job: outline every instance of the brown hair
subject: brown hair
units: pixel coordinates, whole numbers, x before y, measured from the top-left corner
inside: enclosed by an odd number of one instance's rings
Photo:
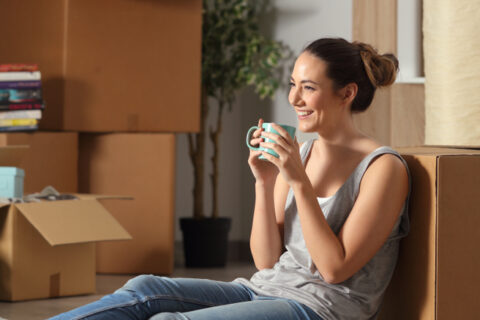
[[[327,65],[327,76],[333,81],[335,90],[341,89],[350,83],[356,83],[358,87],[358,91],[351,107],[351,112],[361,112],[366,110],[370,105],[373,99],[376,88],[391,85],[395,80],[398,69],[398,60],[394,55],[389,53],[380,55],[371,45],[359,42],[350,42],[340,38],[323,38],[310,43],[304,50],[323,60]]]

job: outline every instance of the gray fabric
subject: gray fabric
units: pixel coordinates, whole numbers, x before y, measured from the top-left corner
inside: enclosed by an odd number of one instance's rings
[[[285,211],[285,225],[284,244],[287,249],[272,269],[264,269],[254,274],[250,280],[239,278],[234,280],[247,286],[258,294],[294,299],[310,307],[326,320],[340,319],[344,320],[351,319],[359,320],[364,319],[375,319],[380,306],[383,294],[392,276],[397,260],[400,239],[408,234],[409,228],[408,211],[408,202],[410,195],[410,191],[399,218],[396,223],[392,232],[386,242],[376,254],[366,265],[350,278],[339,284],[330,284],[324,281],[314,264],[305,244],[297,211],[295,199],[291,188],[287,197]],[[337,235],[353,207],[358,194],[361,180],[371,162],[377,157],[388,152],[400,158],[408,170],[407,164],[396,151],[388,147],[384,146],[375,150],[364,158],[344,184],[335,195],[329,198],[318,200],[328,223]],[[302,144],[301,155],[304,163],[310,151],[313,139]]]

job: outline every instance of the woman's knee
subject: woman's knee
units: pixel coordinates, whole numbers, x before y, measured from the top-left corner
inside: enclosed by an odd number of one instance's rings
[[[124,287],[126,287],[130,289],[140,287],[142,287],[149,283],[153,281],[157,276],[151,275],[143,274],[130,279],[125,283]]]
[[[140,295],[150,295],[161,290],[162,286],[162,282],[164,282],[164,277],[162,277],[151,275],[139,275],[127,281],[124,286],[116,291],[125,291],[134,292]]]

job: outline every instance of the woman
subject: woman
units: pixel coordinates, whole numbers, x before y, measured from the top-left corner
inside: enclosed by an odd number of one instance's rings
[[[122,288],[98,301],[59,316],[53,319],[189,319],[193,320],[238,319],[309,319],[313,320],[346,319],[375,319],[384,291],[389,282],[396,263],[399,241],[408,231],[408,216],[409,174],[405,162],[395,151],[376,142],[358,131],[353,124],[352,113],[366,110],[372,101],[376,88],[389,85],[395,80],[398,62],[393,55],[380,55],[369,45],[349,42],[342,39],[320,39],[310,44],[297,59],[291,76],[289,101],[297,113],[299,130],[318,133],[318,139],[309,141],[300,146],[279,126],[275,127],[279,135],[256,130],[250,143],[272,149],[278,154],[278,158],[261,151],[251,151],[248,162],[256,180],[255,189],[256,198],[250,243],[256,267],[260,270],[250,280],[240,279],[228,283],[208,280],[188,279],[174,279],[151,276],[142,276],[132,279]],[[272,139],[275,143],[263,142],[263,136]],[[270,161],[257,159],[260,153]]]

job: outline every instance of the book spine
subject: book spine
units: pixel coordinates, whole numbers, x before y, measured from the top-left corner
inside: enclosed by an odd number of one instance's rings
[[[41,88],[35,88],[33,89],[0,89],[0,103],[6,104],[7,103],[30,102],[41,100],[42,96]]]
[[[0,119],[0,127],[13,126],[31,126],[36,125],[38,124],[38,120],[34,119]]]
[[[0,132],[6,132],[23,131],[34,131],[38,129],[38,125],[33,125],[31,126],[10,126],[0,127]]]
[[[31,88],[41,88],[41,81],[40,81],[34,80],[36,81],[0,81],[0,89],[12,89]]]
[[[45,108],[43,103],[19,103],[17,104],[0,104],[0,111],[19,110],[42,110]]]
[[[41,80],[41,75],[40,71],[36,71],[32,72],[0,72],[0,81],[22,81],[37,80]]]
[[[42,115],[42,111],[40,110],[17,110],[13,111],[0,111],[0,119],[20,119],[24,118],[37,119],[41,119]]]
[[[30,72],[39,70],[37,64],[26,64],[14,63],[12,64],[0,64],[0,72],[3,72],[28,71]]]

